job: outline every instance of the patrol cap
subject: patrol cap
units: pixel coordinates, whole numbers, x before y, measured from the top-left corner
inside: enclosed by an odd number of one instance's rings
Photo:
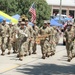
[[[9,25],[12,25],[12,22],[9,22]]]
[[[47,24],[47,21],[45,19],[44,24]]]
[[[3,19],[3,22],[7,21],[5,20],[7,19]]]
[[[21,22],[21,25],[25,25],[25,22]]]
[[[28,22],[28,18],[26,18],[25,21]]]
[[[47,20],[47,23],[50,23],[50,20]]]
[[[21,22],[22,21],[21,18],[17,21]]]
[[[16,23],[12,23],[13,27],[15,24]]]
[[[56,26],[53,26],[54,29],[56,29]]]

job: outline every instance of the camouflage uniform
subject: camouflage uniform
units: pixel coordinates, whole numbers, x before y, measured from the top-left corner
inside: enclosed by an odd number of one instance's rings
[[[57,33],[58,34],[55,26],[54,28],[54,32],[53,35],[54,33],[53,38],[53,47],[52,45],[53,51],[53,56],[55,53],[56,49],[56,45],[58,41],[58,39],[57,41],[58,37]]]
[[[42,55],[42,57],[44,60],[46,56],[50,53],[49,46],[49,36],[47,36],[45,35],[50,35],[50,31],[48,27],[47,26],[47,22],[44,22],[44,26],[40,28],[39,33],[40,34],[42,38],[40,42]],[[46,36],[45,38],[42,37]]]
[[[27,31],[26,27],[22,27],[24,28],[20,27],[18,34],[18,43],[19,55],[19,59],[22,60],[23,55],[24,57],[25,47],[25,43],[27,39],[28,35],[27,36],[28,32],[28,29]],[[23,22],[22,21],[21,26],[23,25],[24,26],[26,24]]]
[[[14,30],[14,28],[11,22],[9,24],[9,33],[8,42],[7,46],[8,44],[8,50],[9,50],[8,54],[10,54],[10,51],[12,47],[12,42]]]
[[[20,27],[22,19],[20,18],[18,21],[18,22],[17,26]]]
[[[57,27],[56,30],[56,36],[55,34],[56,38],[56,44],[58,44],[59,43],[60,31]]]
[[[75,25],[73,25],[73,29],[74,35],[73,45],[72,56],[73,57],[75,57]]]
[[[70,24],[67,26],[70,28],[67,28],[64,35],[66,39],[66,47],[67,51],[68,61],[71,61],[72,57],[73,44],[74,35],[73,31],[71,27],[69,27],[70,25],[73,26]]]
[[[49,40],[50,44],[50,52],[51,54],[49,55],[54,55],[55,53],[55,44],[56,46],[55,39],[55,33],[53,27],[50,27],[50,33],[51,35],[49,39],[51,40]]]
[[[50,50],[49,56],[51,56],[55,54],[56,43],[55,42],[55,32],[54,28],[50,26],[50,20],[47,20],[47,24],[49,29],[50,36],[49,37],[49,52]]]
[[[15,24],[11,23],[9,23],[9,32],[8,45],[8,50],[9,50],[8,54],[10,54],[10,51],[12,47],[13,49],[13,53],[16,53],[17,51],[17,47],[18,49],[17,44],[17,40],[16,36],[17,32],[16,34],[17,28],[17,26]]]
[[[36,42],[36,38],[38,35],[39,28],[35,25],[33,27],[33,35],[32,46],[32,50],[33,50],[32,54],[36,54],[36,44],[37,46]]]
[[[14,30],[13,31],[13,36],[12,34],[13,38],[12,36],[12,41],[13,53],[14,53],[18,52],[19,48],[18,50],[18,33],[19,27],[16,25],[13,26]]]
[[[33,30],[32,26],[28,24],[28,19],[25,19],[25,21],[26,25],[25,23],[26,29],[29,31],[28,35],[29,33],[28,41],[27,39],[27,44],[28,46],[26,48],[28,47],[28,51],[29,55],[31,55],[32,43],[31,43],[33,36]]]
[[[2,37],[3,31],[3,27],[0,23],[0,47],[1,49],[2,41]]]
[[[3,25],[3,30],[2,39],[2,43],[1,47],[2,53],[1,55],[4,55],[4,53],[7,47],[9,35],[9,28],[8,24],[5,23],[1,25]]]

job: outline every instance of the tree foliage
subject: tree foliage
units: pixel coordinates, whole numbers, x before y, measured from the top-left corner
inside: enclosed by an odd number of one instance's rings
[[[50,19],[50,5],[49,7],[45,0],[0,0],[0,10],[1,10],[8,14],[12,16],[12,15],[16,14],[20,14],[20,15],[24,14],[29,18],[31,18],[31,14],[29,13],[29,9],[32,3],[35,2],[36,9],[37,19],[37,25],[42,26],[43,24],[43,20]]]

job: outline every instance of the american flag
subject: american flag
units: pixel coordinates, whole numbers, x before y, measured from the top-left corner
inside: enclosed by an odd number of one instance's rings
[[[32,16],[31,21],[33,24],[36,19],[36,15],[35,4],[33,3],[30,8],[29,11],[31,14]]]

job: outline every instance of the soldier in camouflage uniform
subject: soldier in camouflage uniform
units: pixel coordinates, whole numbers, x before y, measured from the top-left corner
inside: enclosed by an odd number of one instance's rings
[[[28,35],[27,36],[28,32],[28,31],[26,27],[25,26],[25,22],[21,22],[21,26],[18,32],[18,43],[19,55],[19,60],[21,60],[22,62],[25,50],[25,43],[27,39]]]
[[[42,37],[42,38],[40,42],[42,55],[42,57],[44,60],[46,56],[49,57],[50,50],[48,49],[50,48],[49,45],[50,47],[49,43],[50,31],[49,27],[47,25],[47,21],[44,21],[44,23],[43,27],[41,27],[39,31],[40,37]],[[48,36],[47,37],[47,35],[48,35]]]
[[[6,25],[6,20],[3,20],[2,27],[3,25],[3,30],[2,39],[2,43],[1,47],[2,53],[1,55],[4,55],[5,51],[7,47],[9,35],[9,27],[7,23]],[[9,50],[8,53],[9,55]]]
[[[7,24],[9,25],[9,36],[7,40],[7,43],[8,53],[9,55],[12,47],[11,40],[13,30],[12,29],[12,23]]]
[[[50,22],[51,21],[47,20],[47,24],[50,32],[49,43],[49,45],[50,49],[49,47],[50,52],[49,56],[51,56],[55,54],[55,39],[54,35],[55,37],[54,28],[50,26]]]
[[[73,46],[74,34],[72,29],[72,25],[73,24],[69,23],[66,30],[64,34],[64,36],[66,39],[66,47],[67,51],[68,61],[70,62],[72,58],[72,54]]]
[[[19,29],[21,25],[20,23],[20,26],[17,26],[15,23],[12,28],[13,28],[13,30],[12,41],[13,53],[17,53],[19,49],[18,48],[18,34],[17,34]]]
[[[29,36],[27,42],[28,47],[27,45],[28,49],[29,56],[30,55],[31,55],[32,43],[31,43],[33,36],[33,30],[32,26],[28,24],[28,19],[25,19],[25,25],[29,32]]]
[[[36,44],[37,46],[36,42],[36,38],[38,35],[39,28],[38,27],[36,24],[36,21],[34,21],[33,31],[33,35],[32,46],[32,50],[33,50],[32,54],[36,54]]]
[[[18,22],[17,26],[20,27],[22,19],[21,21],[21,17],[18,21]]]
[[[58,37],[57,33],[58,35],[56,27],[54,25],[53,29],[54,27],[54,31],[53,35],[54,33],[53,38],[53,47],[52,45],[53,53],[54,56],[56,49],[56,45],[58,40],[56,39],[58,39],[57,35]]]
[[[59,38],[61,34],[61,31],[59,27],[56,27],[56,33],[57,31],[56,36],[56,44],[60,43],[59,42]]]
[[[3,28],[2,24],[0,24],[0,47],[1,49],[2,41],[2,40]]]
[[[13,53],[16,53],[16,50],[15,50],[13,45],[14,41],[13,43],[14,37],[13,39],[14,35],[13,37],[15,30],[15,28],[13,23],[11,21],[9,24],[9,33],[8,44],[8,48],[9,52],[8,52],[10,55],[10,51],[13,46]],[[15,44],[15,46],[16,46],[16,45]]]
[[[72,56],[73,57],[75,57],[75,23],[73,26],[74,37],[73,44]]]

